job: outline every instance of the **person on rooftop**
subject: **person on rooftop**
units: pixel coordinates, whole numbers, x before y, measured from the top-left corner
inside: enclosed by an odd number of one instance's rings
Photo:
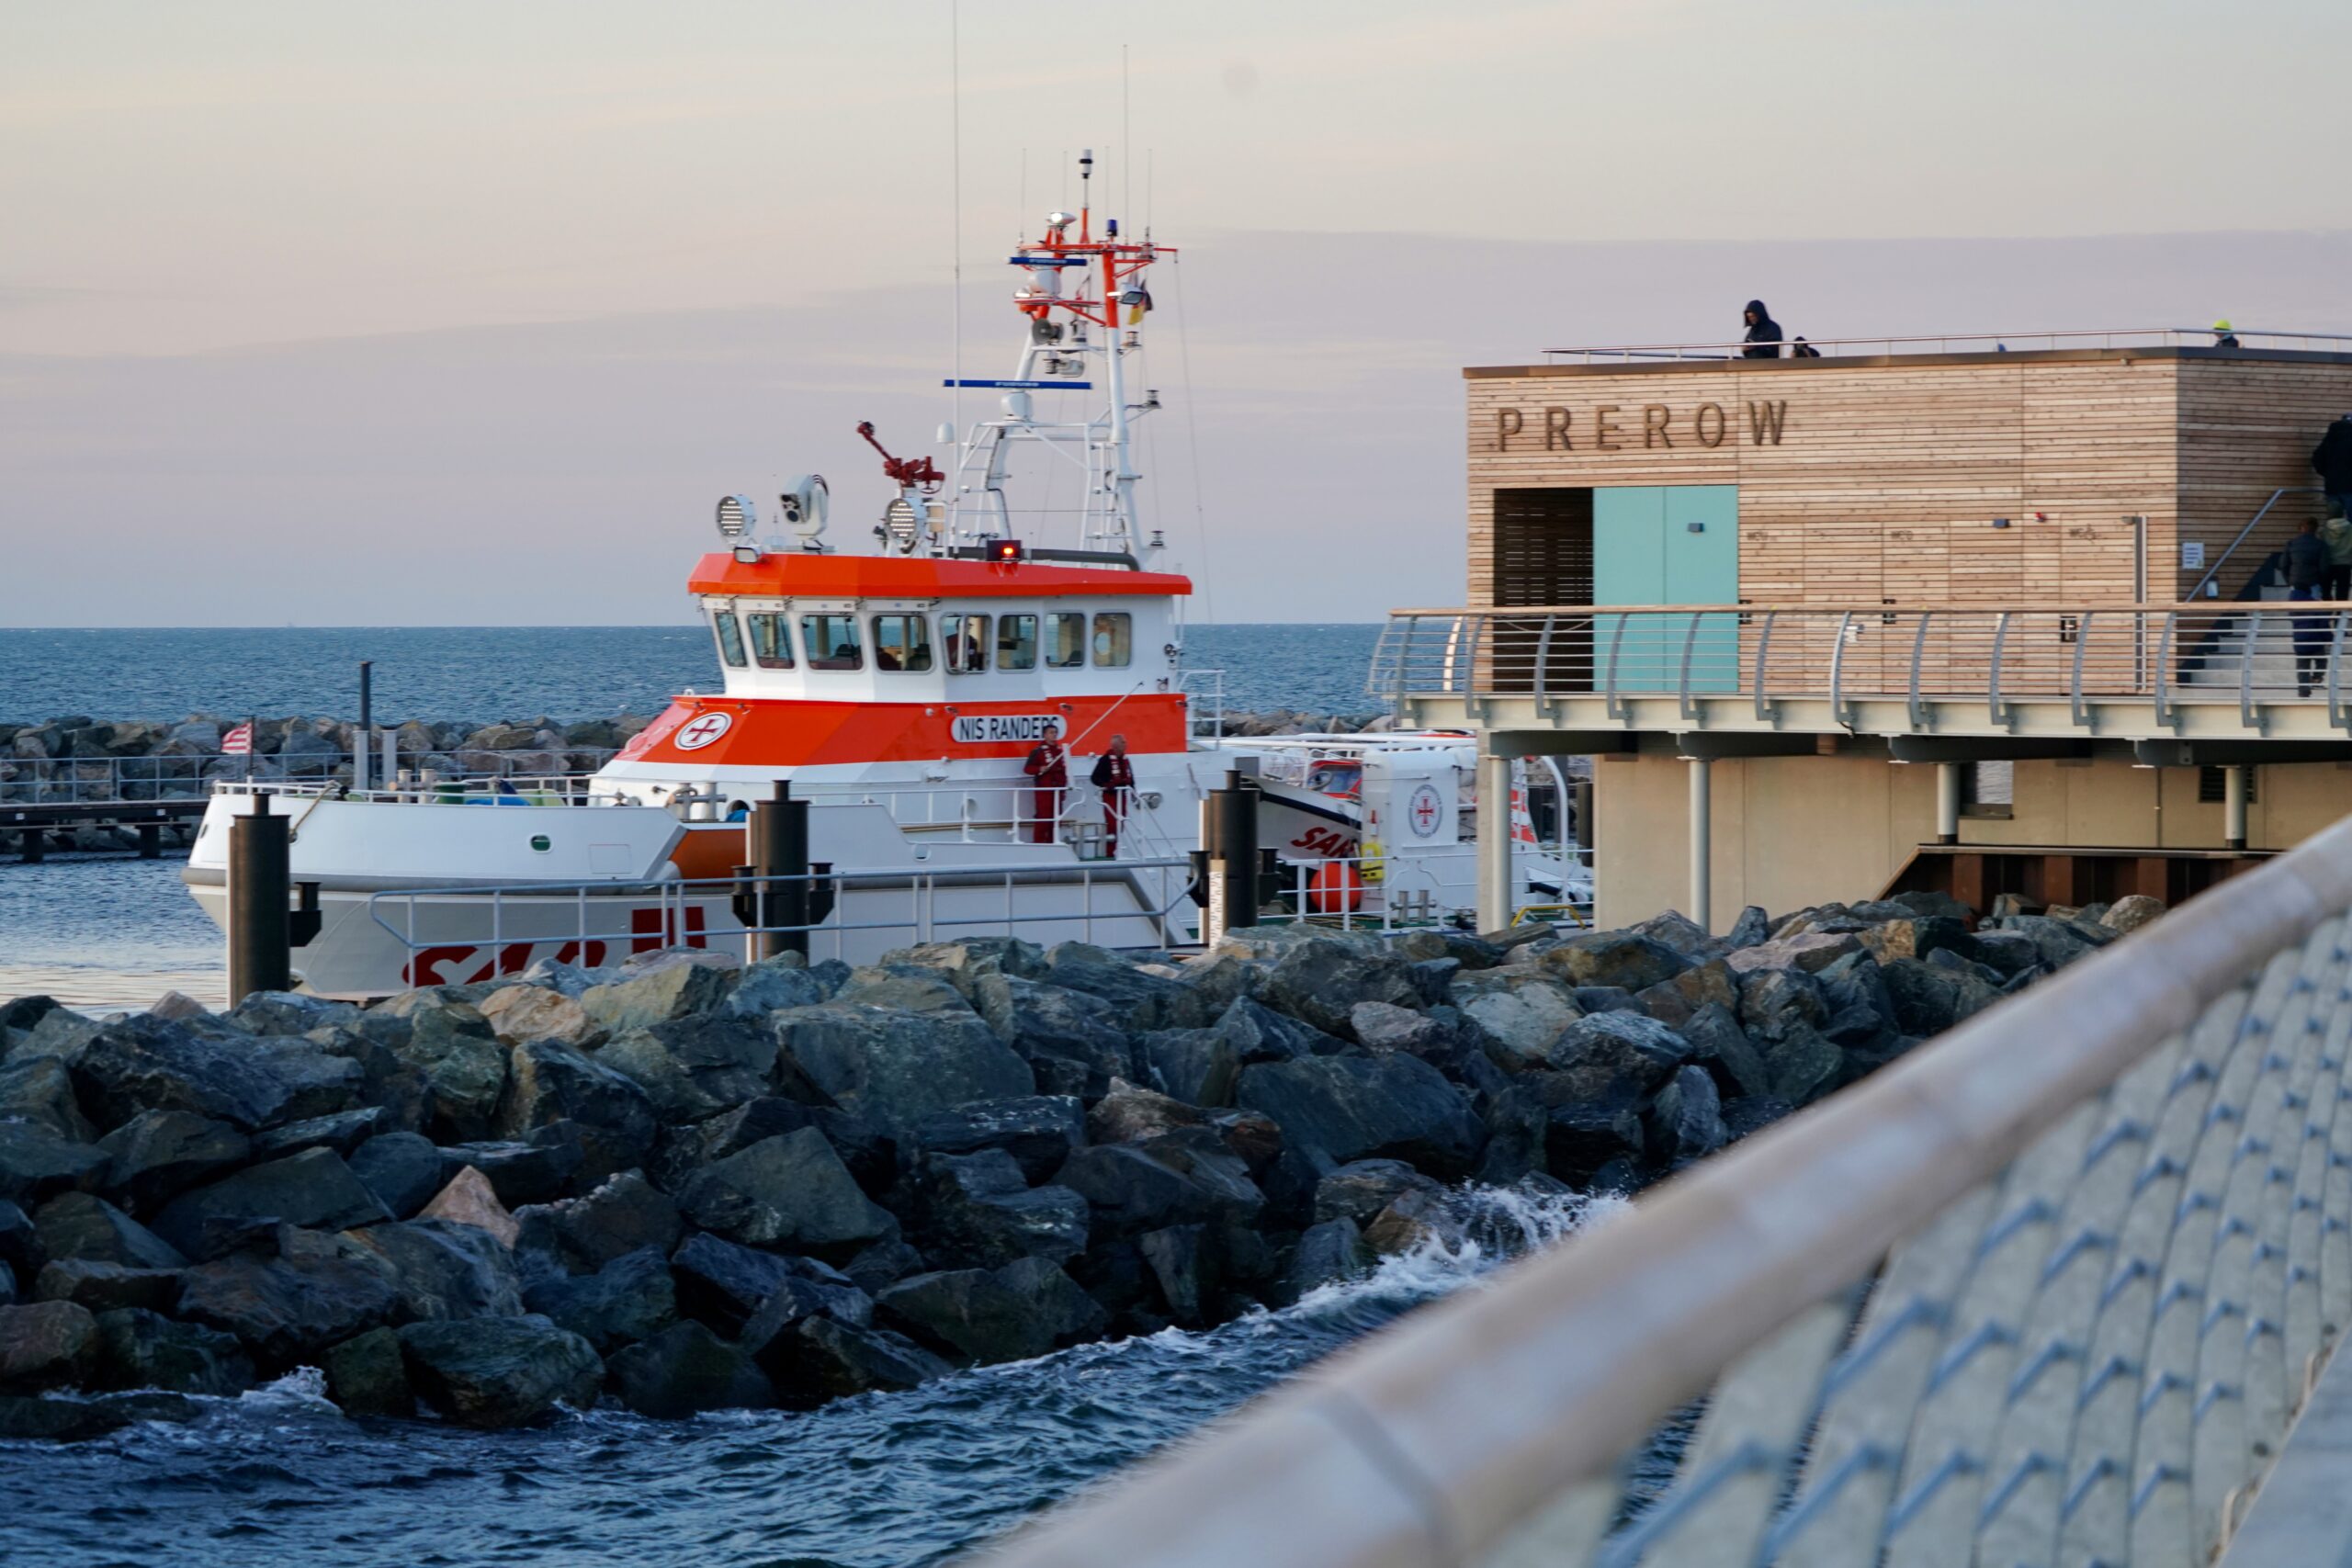
[[[1745,308],[1744,314],[1747,329],[1743,342],[1749,345],[1742,351],[1742,358],[1780,358],[1783,334],[1780,325],[1771,318],[1764,301],[1751,299]]]
[[[2212,327],[2215,340],[2212,346],[2222,349],[2236,349],[2242,346],[2229,319],[2217,319]]]
[[[2352,517],[2352,412],[2348,412],[2331,423],[2311,457],[2312,467],[2318,473],[2331,505],[2337,512]]]

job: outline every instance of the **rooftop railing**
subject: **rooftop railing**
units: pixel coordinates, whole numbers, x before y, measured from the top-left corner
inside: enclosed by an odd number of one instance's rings
[[[1422,1568],[1753,1564],[2207,1563],[2233,1533],[2352,1313],[2352,822],[2344,823],[1933,1041],[1879,1074],[1695,1167],[1600,1225],[1345,1352],[1203,1436],[1015,1536],[990,1558],[997,1568],[1213,1568],[1247,1562],[1296,1568]]]
[[[2027,721],[2097,735],[2184,731],[2193,724],[2267,734],[2272,718],[2291,717],[2302,727],[2352,734],[2352,604],[2211,602],[2191,605],[2046,604],[1997,608],[1895,605],[1558,606],[1396,610],[1375,650],[1367,689],[1404,708],[1418,701],[1521,699],[1539,721],[1771,729],[1798,719],[1847,729],[2014,731]]]
[[[2214,348],[2220,335],[2209,328],[2164,327],[2130,329],[2098,329],[1935,334],[1808,337],[1805,346],[1826,357],[2138,348]],[[1754,345],[1741,340],[1561,347],[1542,350],[1547,362],[1596,364],[1653,361],[1740,359],[1750,347],[1770,346],[1786,358],[1795,344],[1792,341],[1779,345]],[[2240,349],[2352,354],[2352,334],[2236,329],[2231,333]]]

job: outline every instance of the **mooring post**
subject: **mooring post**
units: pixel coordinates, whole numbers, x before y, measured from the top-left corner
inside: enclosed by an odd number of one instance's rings
[[[360,660],[359,665],[359,716],[352,744],[353,790],[363,793],[369,788],[372,760],[372,720],[371,660]]]
[[[1962,762],[1937,762],[1937,842],[1947,846],[1959,843],[1959,821],[1962,800]]]
[[[2251,771],[2247,765],[2231,765],[2224,769],[2225,811],[2225,848],[2231,851],[2243,852],[2248,844],[2247,810],[2250,793]]]
[[[21,829],[19,835],[19,854],[23,863],[40,863],[45,860],[46,841],[44,830],[38,827],[28,826]]]
[[[288,990],[292,984],[289,946],[290,818],[270,813],[268,795],[255,793],[252,813],[231,818],[227,880],[228,1003],[232,1007],[254,992]]]
[[[1204,913],[1204,945],[1214,945],[1233,929],[1255,925],[1259,908],[1258,793],[1237,769],[1228,771],[1225,786],[1209,791],[1203,802],[1203,838],[1207,855],[1207,901]]]
[[[771,800],[755,803],[747,822],[748,857],[753,870],[758,931],[752,948],[757,958],[774,957],[788,952],[808,954],[809,892],[808,801],[793,799],[787,780],[776,780]]]
[[[1476,757],[1477,834],[1476,844],[1476,891],[1478,930],[1487,932],[1501,931],[1511,924],[1516,888],[1512,864],[1511,760],[1483,748]]]
[[[159,859],[161,854],[161,824],[153,822],[141,823],[137,828],[139,844],[138,858],[145,860]]]
[[[1690,919],[1702,930],[1712,933],[1712,833],[1711,760],[1703,758],[1688,759],[1690,807]]]

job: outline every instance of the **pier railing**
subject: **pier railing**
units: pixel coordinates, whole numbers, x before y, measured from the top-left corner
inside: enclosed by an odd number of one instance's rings
[[[1545,723],[1660,724],[1671,728],[1796,728],[1797,706],[1820,728],[2013,732],[2029,727],[2108,735],[2236,729],[2268,734],[2273,716],[2311,730],[2352,734],[2352,604],[2264,602],[2221,605],[2041,604],[2006,608],[1915,606],[1887,604],[1406,609],[1393,612],[1375,652],[1367,687],[1404,707],[1435,699],[1472,705],[1513,698]]]
[[[2352,819],[1933,1041],[1863,1082],[1692,1168],[1613,1219],[1356,1347],[1193,1441],[1015,1536],[991,1558],[1003,1568],[1204,1568],[1245,1561],[1308,1568],[1682,1564],[2206,1563],[2244,1516],[2352,1311]]]
[[[1824,358],[1917,355],[2144,348],[2236,348],[2278,352],[2352,354],[2352,334],[2233,329],[2234,344],[2221,344],[2221,334],[2209,328],[2150,327],[2132,329],[2068,329],[1993,333],[1808,337],[1804,344]],[[1794,343],[1756,346],[1737,338],[1695,342],[1558,347],[1542,350],[1548,363],[1601,364],[1654,361],[1741,359],[1751,347],[1765,346],[1787,356]]]
[[[219,784],[255,781],[322,788],[351,776],[353,759],[349,752],[328,751],[281,756],[209,753],[122,757],[0,757],[0,803],[70,805],[202,798]],[[441,772],[440,778],[457,780],[524,776],[524,769],[544,773],[549,751],[468,751],[477,764]],[[570,766],[584,761],[598,764],[614,754],[609,750],[565,748],[559,754]]]

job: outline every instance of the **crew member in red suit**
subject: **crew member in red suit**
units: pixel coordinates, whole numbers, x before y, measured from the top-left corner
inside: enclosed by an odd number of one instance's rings
[[[1126,751],[1125,737],[1116,734],[1110,739],[1109,750],[1096,761],[1090,780],[1101,795],[1104,815],[1104,841],[1106,857],[1116,857],[1120,831],[1131,804],[1136,777]]]
[[[1039,844],[1053,843],[1069,782],[1068,755],[1057,734],[1051,734],[1032,750],[1023,770],[1037,781],[1032,794],[1032,820],[1029,826],[1029,841]]]

